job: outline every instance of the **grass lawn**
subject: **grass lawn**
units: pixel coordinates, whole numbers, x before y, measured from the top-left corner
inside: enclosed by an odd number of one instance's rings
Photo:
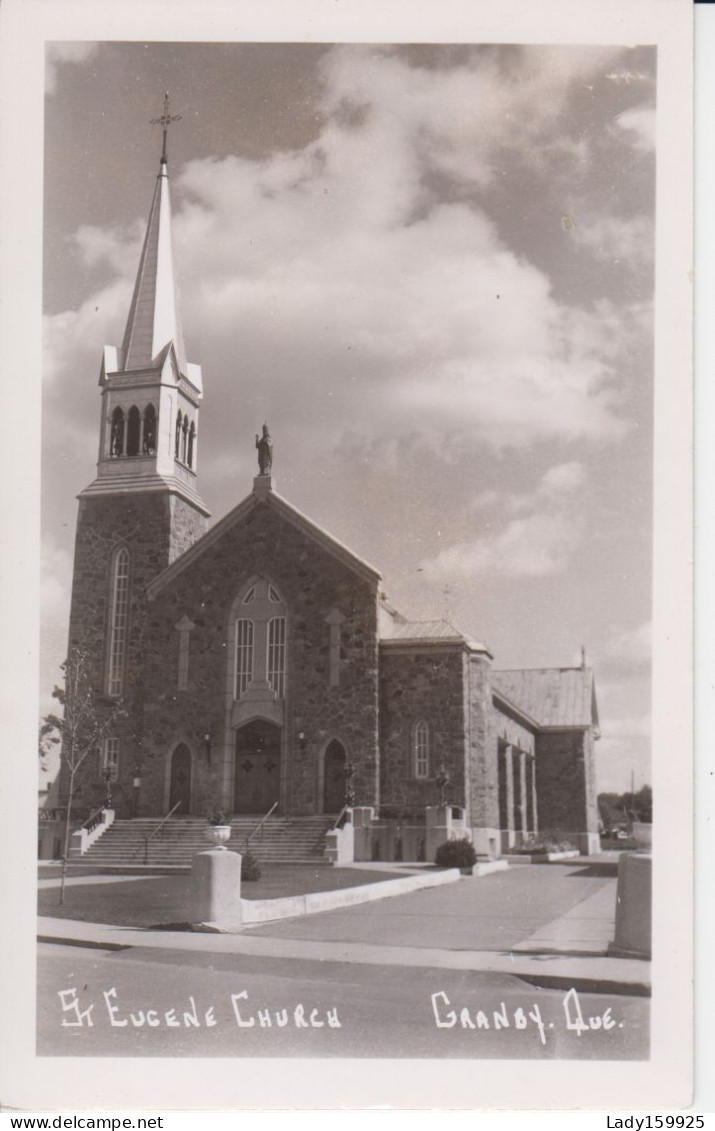
[[[64,904],[59,904],[59,888],[44,889],[39,892],[38,913],[43,916],[134,927],[150,927],[186,924],[190,920],[189,895],[191,879],[188,873],[122,880],[119,876],[113,883],[86,883],[66,886]],[[242,897],[248,899],[270,899],[319,891],[331,891],[396,878],[396,873],[325,867],[265,865],[260,881],[242,884]],[[50,873],[59,879],[59,868]]]

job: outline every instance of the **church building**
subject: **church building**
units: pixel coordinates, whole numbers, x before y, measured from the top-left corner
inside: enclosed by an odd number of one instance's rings
[[[339,816],[345,805],[368,806],[387,819],[407,814],[417,819],[441,797],[464,812],[464,823],[479,853],[496,857],[530,836],[568,839],[584,852],[598,848],[594,743],[599,731],[593,673],[586,667],[497,671],[489,649],[444,621],[413,622],[386,601],[380,573],[281,497],[274,482],[272,442],[267,426],[256,440],[258,472],[233,510],[212,524],[200,490],[202,374],[200,365],[187,361],[173,263],[168,167],[164,145],[122,347],[105,346],[101,367],[97,475],[79,497],[68,656],[81,649],[106,711],[119,702],[123,709],[95,757],[87,759],[76,780],[74,807],[79,819],[102,805],[109,778],[117,818],[203,816],[212,805],[231,815]],[[67,775],[63,767],[61,785],[66,801]]]

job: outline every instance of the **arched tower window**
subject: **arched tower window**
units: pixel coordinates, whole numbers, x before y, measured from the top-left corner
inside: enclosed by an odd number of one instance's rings
[[[124,447],[124,415],[121,407],[116,407],[112,415],[110,442],[110,457],[119,457],[123,455]]]
[[[193,468],[194,448],[196,430],[194,422],[192,421],[189,432],[188,441],[187,463],[189,468]]]
[[[112,565],[110,601],[110,623],[107,690],[109,695],[118,696],[122,694],[123,686],[128,620],[129,598],[129,552],[125,547],[116,552]]]
[[[185,465],[187,462],[188,427],[188,416],[184,416],[182,430],[181,455],[181,460]]]
[[[278,699],[284,698],[286,686],[287,646],[287,621],[285,604],[277,588],[263,577],[251,583],[234,604],[234,619],[232,627],[234,646],[234,698],[240,699],[252,683],[269,684]]]
[[[154,455],[156,452],[156,414],[153,404],[146,405],[144,413],[144,422],[142,450],[144,455]]]
[[[127,439],[126,454],[129,456],[138,456],[140,448],[140,424],[141,420],[139,410],[136,406],[132,406],[129,410],[127,418]]]
[[[424,779],[429,778],[430,746],[429,724],[422,720],[416,723],[413,733],[413,770],[415,778]]]
[[[180,410],[177,414],[175,436],[175,459],[180,460],[180,450],[182,430],[182,414]]]

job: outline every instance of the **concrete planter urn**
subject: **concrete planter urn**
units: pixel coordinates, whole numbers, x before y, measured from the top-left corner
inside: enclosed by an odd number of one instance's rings
[[[204,838],[210,843],[219,848],[225,849],[225,843],[229,840],[231,833],[231,825],[209,825],[204,828]]]

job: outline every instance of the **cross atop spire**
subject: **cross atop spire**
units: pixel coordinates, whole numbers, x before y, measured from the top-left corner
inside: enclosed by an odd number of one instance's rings
[[[149,123],[162,126],[163,132],[163,139],[161,161],[162,166],[167,164],[167,135],[169,126],[174,122],[181,120],[182,115],[170,115],[170,106],[169,95],[166,91],[164,98],[163,111],[161,117],[153,119]]]

